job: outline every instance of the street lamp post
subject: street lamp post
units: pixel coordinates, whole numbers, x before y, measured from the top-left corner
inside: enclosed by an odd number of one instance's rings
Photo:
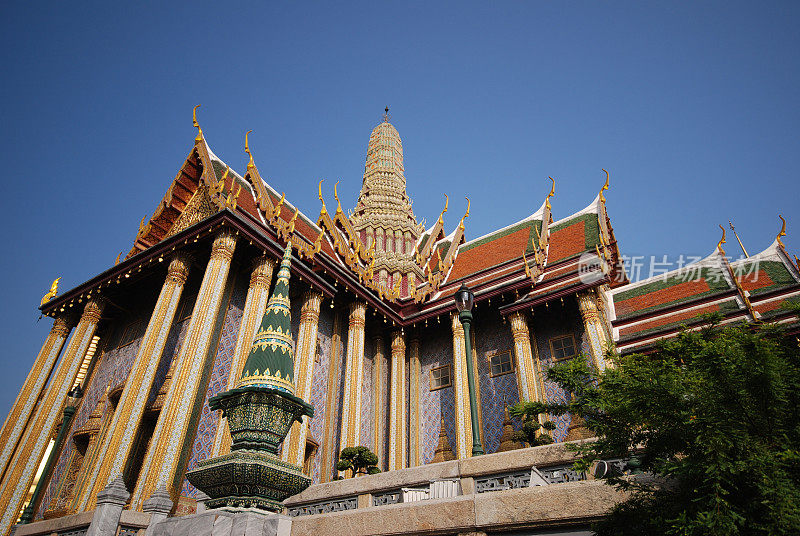
[[[472,456],[484,455],[484,451],[480,439],[479,429],[478,412],[475,391],[475,384],[470,333],[470,327],[472,320],[471,310],[474,302],[474,295],[463,282],[461,286],[454,296],[456,307],[459,312],[459,319],[463,327],[465,344],[468,386],[472,434]]]

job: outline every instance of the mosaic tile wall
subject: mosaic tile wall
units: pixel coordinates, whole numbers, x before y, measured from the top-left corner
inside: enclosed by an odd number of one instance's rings
[[[314,407],[314,416],[311,420],[309,429],[311,437],[320,445],[312,467],[311,475],[314,483],[320,483],[320,475],[321,455],[323,448],[325,422],[327,409],[326,404],[328,375],[329,371],[331,354],[331,343],[333,327],[333,312],[324,301],[320,311],[318,331],[317,352],[312,378],[311,402]]]
[[[220,411],[211,411],[208,405],[208,399],[226,389],[230,369],[243,312],[247,289],[248,281],[246,277],[239,276],[234,283],[220,333],[211,373],[201,409],[201,415],[199,420],[191,453],[187,467],[187,472],[196,468],[198,462],[210,458],[217,427],[220,422]],[[197,491],[185,478],[181,495],[188,497],[197,498]]]
[[[585,339],[583,324],[575,303],[571,301],[565,301],[564,305],[557,301],[547,309],[541,308],[537,310],[529,326],[535,335],[543,376],[545,395],[548,401],[566,401],[567,393],[555,383],[547,379],[546,371],[553,363],[550,345],[550,338],[572,334],[576,344],[580,346],[577,351],[588,355],[588,343]],[[568,414],[552,419],[557,428],[551,433],[555,442],[563,441],[567,434],[573,417]]]
[[[309,436],[315,440],[320,446],[314,459],[311,472],[313,482],[317,483],[320,479],[320,463],[326,413],[326,400],[327,378],[330,362],[330,354],[333,319],[332,311],[326,307],[324,300],[320,312],[314,369],[312,375],[312,386],[310,403],[314,406],[315,413],[309,424]]]
[[[434,323],[435,327],[423,328],[420,332],[420,361],[421,369],[419,390],[420,406],[420,464],[430,463],[433,458],[438,442],[441,420],[444,419],[446,433],[452,449],[455,449],[455,425],[454,392],[452,387],[431,391],[430,386],[431,369],[448,364],[452,364],[452,334],[448,324],[443,323],[438,325]]]
[[[340,449],[342,402],[344,394],[345,381],[344,372],[345,368],[346,350],[348,342],[348,326],[347,313],[343,312],[342,317],[339,323],[341,342],[332,358],[332,365],[337,367],[337,374],[334,383],[334,389],[335,397],[333,403],[329,409],[334,417],[331,422],[333,430],[333,443],[327,447],[332,451],[331,461],[331,474],[335,474],[335,466],[338,459],[338,454]]]
[[[490,356],[508,353],[513,363],[513,341],[510,326],[502,321],[498,313],[477,316],[473,324],[475,344],[474,352],[477,362],[483,434],[482,439],[485,453],[495,453],[499,447],[503,424],[505,407],[515,404],[519,401],[518,385],[515,371],[495,377],[491,377]]]
[[[374,439],[374,426],[375,412],[374,389],[373,371],[374,361],[374,342],[370,333],[365,334],[364,348],[362,393],[360,439],[359,444],[367,447],[374,451],[375,450]]]
[[[97,361],[92,376],[89,380],[89,385],[85,387],[83,399],[70,427],[67,437],[71,438],[76,431],[83,427],[108,387],[114,388],[125,381],[132,367],[140,345],[149,317],[142,312],[138,316],[121,319],[108,338],[100,341],[98,348],[102,355],[96,357]],[[37,518],[48,508],[61,483],[60,481],[66,470],[75,446],[72,440],[68,439],[54,468],[50,482],[44,494]],[[125,338],[134,340],[124,346],[117,348],[124,331],[133,329],[134,333]]]
[[[389,419],[389,400],[390,356],[390,345],[384,336],[383,346],[384,350],[382,364],[380,382],[383,392],[382,422],[384,431],[383,436],[384,440],[382,445],[379,445],[375,452],[378,456],[379,460],[379,466],[385,471],[388,467],[388,441]]]

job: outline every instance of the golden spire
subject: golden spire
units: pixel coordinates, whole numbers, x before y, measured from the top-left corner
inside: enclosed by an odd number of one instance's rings
[[[57,296],[58,289],[58,285],[61,278],[61,276],[52,282],[49,292],[44,295],[41,301],[40,306],[44,305],[46,303]]]
[[[463,232],[464,226],[464,222],[465,218],[469,217],[471,202],[469,198],[465,197],[468,203],[467,209],[464,215],[461,219],[459,225]]]
[[[202,105],[198,104],[193,109],[193,126],[197,128],[198,128],[198,134],[195,139],[196,144],[202,141],[203,141],[203,134],[202,129],[199,124],[197,120],[196,113],[196,109]]]
[[[389,113],[389,109],[388,104],[385,108],[385,112],[383,116],[383,121],[385,122],[389,122],[390,117]]]
[[[777,241],[781,248],[785,249],[785,247],[782,241],[781,242],[781,237],[786,236],[786,231],[785,233],[786,226],[786,222],[784,218],[779,213],[779,218],[780,218],[782,222],[782,226],[780,231],[776,237],[776,241]]]
[[[610,176],[609,172],[605,169],[601,168],[606,174],[606,180],[603,186],[600,190],[599,195],[600,201],[605,204],[605,198],[603,194],[603,191],[605,191],[609,189],[609,184]]]
[[[321,187],[322,183],[324,180],[323,178],[319,183],[318,189],[319,193],[318,196],[322,204],[321,213],[322,214],[328,213],[327,212],[323,196],[322,197]]]
[[[343,213],[341,206],[341,205],[338,194],[338,185],[339,181],[337,180],[334,186],[334,196],[337,202],[337,207],[336,214]]]
[[[443,225],[443,218],[444,214],[448,211],[449,201],[449,197],[445,193],[446,203],[444,208],[439,217],[438,222],[441,225]]]
[[[729,220],[729,227],[733,232],[745,256],[745,257],[749,257],[749,255],[744,246],[737,232],[736,232],[731,220]]]
[[[255,167],[253,156],[250,150],[249,145],[249,134],[253,130],[248,130],[245,135],[245,151],[249,156],[249,162],[247,165],[247,169],[249,170]]]
[[[725,251],[722,247],[722,245],[726,243],[726,232],[725,228],[721,225],[719,225],[719,226],[723,233],[721,238],[717,246],[718,251],[724,256],[725,255]]]
[[[549,176],[548,178],[552,181],[551,190],[549,193],[546,198],[546,206],[548,210],[552,209],[550,202],[550,198],[554,195],[555,189],[555,182],[553,178]]]

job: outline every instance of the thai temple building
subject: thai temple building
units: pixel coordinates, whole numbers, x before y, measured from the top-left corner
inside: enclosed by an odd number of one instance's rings
[[[381,471],[407,471],[437,463],[482,475],[480,466],[469,466],[473,442],[467,368],[472,362],[480,441],[488,457],[524,446],[509,439],[513,427],[505,408],[522,400],[557,400],[569,396],[545,376],[553,363],[581,356],[601,370],[614,364],[605,355],[611,346],[623,353],[651,351],[656,341],[703,322],[702,314],[721,313],[724,323],[766,321],[797,325],[799,319],[781,305],[800,300],[800,263],[782,245],[785,226],[768,249],[732,263],[723,251],[724,237],[708,257],[672,272],[631,283],[626,276],[605,199],[609,175],[599,175],[597,195],[575,214],[558,213],[555,181],[522,221],[497,221],[498,230],[477,238],[469,235],[470,200],[443,199],[441,212],[428,227],[415,215],[407,188],[402,141],[388,113],[370,134],[360,194],[345,211],[336,184],[320,180],[317,200],[286,200],[279,185],[265,182],[245,138],[249,163],[240,174],[213,153],[200,127],[174,180],[164,182],[165,195],[133,234],[129,252],[75,288],[59,293],[56,283],[39,308],[53,323],[0,433],[0,533],[8,535],[26,509],[32,521],[53,520],[95,511],[103,491],[116,481],[131,495],[123,501],[126,512],[142,512],[150,499],[166,489],[173,517],[195,513],[208,498],[185,478],[202,462],[231,453],[232,438],[221,412],[209,408],[210,398],[265,379],[311,405],[313,416],[294,423],[277,452],[282,461],[301,467],[314,484],[306,492],[310,498],[289,512],[299,519],[332,495],[339,453],[346,447],[365,446],[377,454]],[[282,304],[290,311],[289,333],[273,334],[294,350],[293,371],[271,370],[267,359],[245,370],[288,245],[291,284]],[[453,294],[465,284],[475,295],[471,333],[472,359],[468,361]],[[554,419],[553,444],[587,437],[587,431],[568,416]],[[399,501],[399,492],[369,494],[370,507]],[[363,507],[344,490],[337,504],[321,512]],[[492,486],[471,475],[478,492]],[[312,212],[300,212],[299,205],[319,207]]]

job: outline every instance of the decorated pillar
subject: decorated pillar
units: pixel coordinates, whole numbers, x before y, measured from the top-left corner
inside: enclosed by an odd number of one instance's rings
[[[419,354],[419,339],[415,337],[409,341],[409,366],[410,382],[409,405],[409,464],[411,467],[420,465],[420,452],[421,448],[420,441],[421,424],[420,405],[420,382],[421,368]]]
[[[318,292],[311,290],[304,293],[300,316],[300,323],[296,347],[294,368],[295,394],[302,399],[307,401],[311,399],[312,380],[317,348],[317,338],[322,295]],[[309,420],[305,419],[302,423],[296,421],[292,426],[288,439],[284,444],[282,455],[283,460],[302,467],[304,466],[306,441],[308,433]]]
[[[594,288],[577,295],[577,299],[579,308],[589,342],[589,347],[593,362],[598,371],[602,372],[607,367],[613,367],[613,363],[605,360],[605,352],[608,346],[609,341],[608,334],[605,324],[598,306],[598,297]]]
[[[52,328],[36,358],[32,367],[0,431],[0,478],[4,474],[13,455],[15,448],[26,430],[26,426],[31,418],[36,404],[42,394],[71,328],[67,316],[61,315],[55,319]]]
[[[469,391],[468,386],[464,330],[457,314],[453,313],[451,317],[453,342],[453,383],[455,410],[455,425],[456,445],[455,454],[457,459],[469,457],[472,449],[472,431],[470,419]]]
[[[516,366],[517,381],[521,400],[541,402],[545,400],[541,388],[540,369],[533,356],[530,333],[528,328],[526,314],[521,311],[510,314],[508,318],[512,333]]]
[[[386,436],[386,387],[383,383],[383,372],[386,367],[386,362],[383,333],[379,333],[373,337],[374,354],[373,367],[374,405],[375,414],[373,435],[374,441],[374,451],[379,460],[378,463],[382,470],[387,470],[387,462],[385,454]]]
[[[357,301],[350,305],[347,346],[345,366],[345,378],[341,425],[341,437],[340,444],[342,449],[347,447],[358,446],[359,442],[363,375],[363,364],[366,303]]]
[[[99,492],[120,475],[124,476],[138,430],[167,339],[175,316],[185,282],[188,276],[191,260],[186,254],[178,253],[172,259],[167,270],[167,274],[135,359],[109,426],[110,433],[106,433],[98,450],[98,460],[111,460],[103,463],[97,463],[87,471],[84,479],[76,485],[77,506],[79,511],[90,509],[94,505]]]
[[[228,377],[226,391],[234,388],[241,375],[257,329],[266,308],[269,296],[269,289],[275,264],[275,260],[265,255],[256,258],[254,262],[236,344]],[[227,427],[221,425],[217,426],[211,457],[215,457],[230,452],[231,438]]]
[[[389,471],[406,467],[406,442],[407,438],[406,427],[406,402],[405,359],[406,349],[405,334],[401,329],[391,333],[391,371],[389,405],[389,446],[388,467]]]
[[[200,287],[192,316],[181,348],[176,358],[176,364],[165,402],[148,448],[142,468],[131,499],[131,509],[140,510],[145,500],[151,496],[159,485],[165,485],[174,501],[178,497],[193,438],[190,429],[205,393],[205,386],[201,385],[209,360],[213,358],[211,333],[220,308],[237,239],[230,230],[224,229],[217,234],[213,242],[211,255]]]
[[[21,438],[19,446],[10,462],[0,488],[0,534],[7,534],[18,516],[49,442],[62,414],[62,408],[68,392],[74,384],[83,359],[94,335],[104,307],[104,301],[99,298],[91,298],[86,304],[82,315],[72,335],[61,359],[30,424]]]

